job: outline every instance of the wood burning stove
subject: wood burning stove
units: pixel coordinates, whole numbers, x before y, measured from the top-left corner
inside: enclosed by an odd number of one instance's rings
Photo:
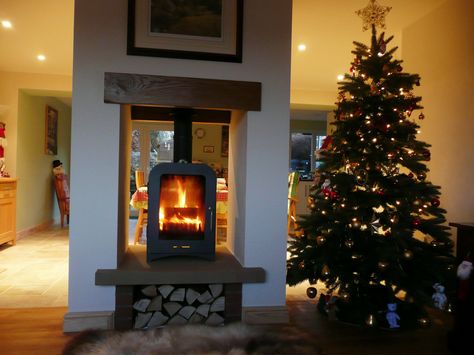
[[[215,253],[215,217],[216,195],[216,177],[214,171],[208,166],[204,164],[172,163],[162,163],[152,169],[149,179],[148,196],[147,255],[148,262],[165,257],[178,255],[195,256],[213,260]]]
[[[164,257],[175,256],[194,256],[213,260],[215,256],[215,223],[216,193],[216,176],[214,171],[208,166],[204,164],[192,164],[186,162],[191,161],[192,151],[192,121],[193,111],[188,109],[176,109],[174,113],[174,125],[175,129],[174,138],[174,163],[160,163],[151,170],[148,183],[147,258],[148,262]]]

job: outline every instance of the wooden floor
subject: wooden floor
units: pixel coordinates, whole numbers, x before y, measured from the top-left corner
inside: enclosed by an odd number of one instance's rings
[[[0,354],[5,355],[50,355],[61,354],[64,344],[74,335],[64,335],[62,331],[63,316],[68,311],[65,306],[60,308],[38,308],[0,309]]]
[[[291,323],[283,326],[274,326],[266,327],[267,331],[280,332],[290,328],[309,334],[319,344],[322,355],[342,355],[347,354],[382,355],[443,355],[450,354],[447,348],[447,333],[451,326],[450,318],[446,314],[436,313],[433,318],[433,325],[429,328],[410,331],[391,331],[376,329],[369,329],[347,325],[336,321],[330,321],[317,312],[315,303],[311,300],[288,300]],[[37,355],[46,354],[51,355],[60,354],[67,341],[72,338],[74,334],[64,335],[62,331],[63,316],[67,312],[67,308],[37,308],[31,309],[24,308],[20,309],[0,309],[0,355]]]

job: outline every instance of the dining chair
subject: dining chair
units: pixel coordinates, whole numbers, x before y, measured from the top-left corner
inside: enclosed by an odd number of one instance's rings
[[[137,223],[135,230],[134,239],[134,244],[138,243],[143,231],[143,226],[147,224],[148,213],[147,209],[144,208],[140,208]],[[146,187],[145,180],[145,176],[144,171],[140,170],[136,170],[135,173],[135,179],[136,189],[138,190],[141,188]]]

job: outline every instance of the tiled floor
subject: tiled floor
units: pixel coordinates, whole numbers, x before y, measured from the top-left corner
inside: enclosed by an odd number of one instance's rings
[[[68,254],[69,246],[68,229],[55,226],[50,229],[32,234],[17,241],[16,245],[5,244],[0,246],[0,308],[62,307],[67,306],[68,282]]]

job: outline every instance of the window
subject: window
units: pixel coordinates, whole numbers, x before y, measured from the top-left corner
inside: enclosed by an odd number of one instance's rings
[[[145,177],[147,177],[154,166],[162,162],[173,162],[173,144],[174,128],[172,123],[153,123],[133,122],[132,127],[131,167],[130,174],[130,189],[131,194],[136,190],[135,181],[135,170],[141,170],[145,172]]]
[[[314,152],[321,147],[325,136],[317,135],[313,133],[303,132],[292,132],[290,140],[290,171],[298,171],[302,180],[312,180],[312,172],[318,167],[320,163],[316,161]]]

